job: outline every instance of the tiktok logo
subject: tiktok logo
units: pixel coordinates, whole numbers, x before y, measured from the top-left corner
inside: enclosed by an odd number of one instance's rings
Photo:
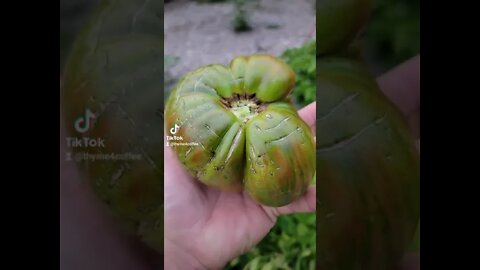
[[[174,128],[173,126],[170,130],[170,132],[172,135],[177,133],[179,128],[181,127],[176,124],[174,124]]]
[[[88,109],[86,109],[85,112],[85,116],[82,116],[77,119],[74,124],[75,129],[80,133],[84,133],[91,129],[93,127],[95,119],[96,119],[96,115]]]

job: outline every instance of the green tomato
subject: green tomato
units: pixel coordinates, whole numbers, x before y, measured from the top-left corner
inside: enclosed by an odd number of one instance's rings
[[[317,54],[322,55],[332,53],[347,48],[349,44],[353,41],[360,31],[365,25],[370,15],[372,7],[372,0],[321,0],[317,6],[317,39],[318,43],[317,48]]]
[[[340,58],[324,58],[318,61],[318,99],[317,112],[320,116],[317,120],[316,154],[317,170],[317,211],[318,263],[321,268],[334,270],[363,269],[377,270],[384,269],[394,269],[406,248],[412,241],[419,219],[419,154],[405,120],[402,115],[380,90],[375,81],[361,64],[352,60]]]
[[[280,206],[288,204],[302,195],[305,191],[315,172],[314,140],[309,127],[298,115],[289,99],[289,95],[295,83],[295,74],[285,63],[274,57],[266,55],[255,55],[234,58],[229,67],[218,65],[210,65],[191,72],[184,77],[173,90],[167,103],[165,112],[167,128],[172,133],[166,135],[172,138],[178,137],[181,141],[172,141],[172,145],[180,161],[189,172],[206,185],[226,191],[238,191],[244,189],[259,203],[270,206]]]

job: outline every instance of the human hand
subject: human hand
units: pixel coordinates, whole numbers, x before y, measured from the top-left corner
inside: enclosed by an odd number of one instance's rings
[[[417,147],[420,152],[420,55],[417,55],[393,69],[389,72],[381,76],[377,81],[381,89],[400,110],[406,118],[413,135],[416,139]],[[420,270],[420,254],[407,254],[404,258],[401,264],[401,270]]]
[[[164,147],[165,172],[164,185],[165,195],[164,200],[165,234],[165,269],[220,269],[232,259],[246,252],[259,242],[269,231],[275,223],[278,216],[284,214],[315,211],[316,190],[314,185],[310,186],[303,196],[287,206],[277,208],[262,206],[252,200],[246,192],[223,192],[209,188],[194,179],[183,169],[170,147]],[[314,131],[316,104],[314,103],[299,111],[300,115]]]
[[[267,234],[279,214],[310,211],[315,211],[315,186],[310,187],[305,196],[288,206],[279,208],[269,208],[256,205],[244,193],[226,194],[209,189],[192,179],[183,171],[170,150],[166,149],[165,156],[165,269],[177,269],[190,264],[192,269],[201,269],[207,267],[220,268],[231,259],[246,251]],[[151,269],[141,248],[116,230],[87,184],[73,164],[65,162],[64,128],[61,124],[60,160],[61,246],[61,269]],[[412,130],[419,130],[419,109],[420,105],[419,68],[419,56],[401,65],[378,79],[379,84],[388,97],[393,101],[408,118]],[[299,112],[302,118],[315,130],[315,102]],[[402,265],[404,270],[419,270],[419,256],[411,254],[406,257]],[[174,191],[168,192],[172,185]]]
[[[250,199],[246,192],[227,193],[209,188],[195,180],[183,170],[170,148],[166,147],[165,152],[165,264],[167,269],[220,269],[230,260],[246,252],[261,240],[269,231],[275,223],[277,217],[282,214],[301,212],[315,212],[315,200],[316,196],[315,185],[310,186],[306,194],[302,197],[288,206],[276,208],[259,205]],[[405,115],[414,133],[419,137],[419,56],[406,62],[378,79],[379,85],[385,93]],[[315,133],[316,107],[315,102],[299,111],[300,115]],[[402,263],[402,269],[408,270],[419,269],[419,258],[415,255],[408,255]]]

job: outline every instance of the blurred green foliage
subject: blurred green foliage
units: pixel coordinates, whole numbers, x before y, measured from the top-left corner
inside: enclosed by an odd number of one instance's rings
[[[243,32],[248,31],[252,29],[248,21],[248,13],[246,9],[246,6],[247,0],[233,0],[235,8],[235,14],[233,19],[232,20],[232,26],[235,32]]]
[[[294,100],[297,107],[301,108],[316,100],[316,40],[310,40],[300,47],[288,49],[280,56],[290,67],[292,67],[296,74],[296,84],[293,92]]]
[[[277,222],[268,235],[255,247],[247,253],[231,261],[225,269],[264,270],[274,269],[293,270],[315,269],[316,265],[316,215],[313,213],[309,214],[298,214],[282,216],[278,218]]]
[[[412,57],[420,52],[420,0],[374,0],[374,8],[371,20],[366,33],[365,38],[369,56],[368,60],[378,67],[379,72],[384,72]]]
[[[249,22],[248,13],[251,12],[251,8],[247,8],[248,2],[255,2],[259,0],[196,0],[197,2],[204,3],[213,3],[228,2],[232,2],[234,6],[234,12],[233,17],[231,21],[232,27],[235,32],[243,32],[252,30],[252,26]]]

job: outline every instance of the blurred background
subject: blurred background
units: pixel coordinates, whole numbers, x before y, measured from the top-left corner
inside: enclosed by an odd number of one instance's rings
[[[315,100],[316,93],[315,82],[316,64],[315,51],[315,1],[311,0],[171,0],[165,1],[164,12],[164,68],[165,98],[180,77],[187,72],[206,64],[218,63],[227,65],[234,56],[258,53],[266,53],[279,56],[292,66],[297,74],[297,84],[294,91],[294,99],[296,106],[300,108]],[[364,39],[365,56],[368,64],[374,74],[379,75],[419,53],[420,45],[420,36],[419,21],[420,5],[419,0],[376,0],[372,19]],[[233,260],[225,269],[315,269],[316,237],[315,214],[297,214],[280,217],[277,223],[268,236],[249,252]],[[96,6],[102,0],[60,0],[60,71],[77,34]],[[420,242],[418,234],[410,249],[418,251]]]

